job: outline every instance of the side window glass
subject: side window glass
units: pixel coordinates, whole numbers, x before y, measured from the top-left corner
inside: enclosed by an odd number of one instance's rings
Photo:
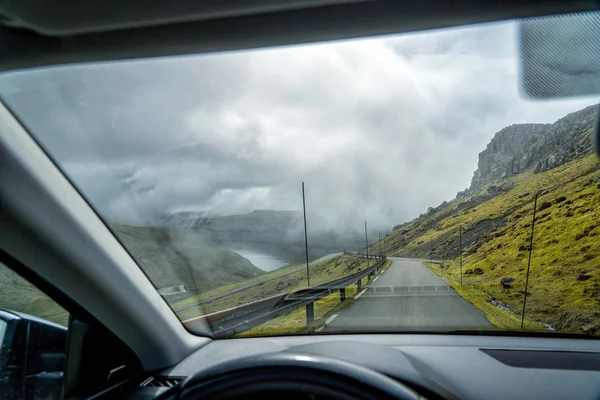
[[[68,313],[56,303],[33,285],[0,262],[0,396],[4,399],[62,399],[64,371],[66,356]]]

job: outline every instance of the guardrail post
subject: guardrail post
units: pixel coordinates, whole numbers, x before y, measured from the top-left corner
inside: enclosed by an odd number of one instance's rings
[[[345,301],[346,297],[346,293],[345,288],[341,288],[343,289],[340,289],[340,300],[341,302]]]
[[[308,325],[314,321],[314,303],[310,303],[306,305],[306,315],[307,325]]]

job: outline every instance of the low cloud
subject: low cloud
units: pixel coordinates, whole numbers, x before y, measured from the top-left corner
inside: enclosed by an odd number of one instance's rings
[[[225,214],[244,213],[257,209],[302,210],[300,183],[306,181],[308,212],[323,225],[360,228],[365,218],[373,226],[388,229],[448,199],[469,185],[479,155],[495,132],[512,123],[553,121],[590,103],[589,99],[540,102],[527,101],[519,96],[514,22],[390,37],[190,57],[46,69],[9,75],[0,80],[0,94],[103,216],[114,222],[151,223],[164,213],[191,210]]]

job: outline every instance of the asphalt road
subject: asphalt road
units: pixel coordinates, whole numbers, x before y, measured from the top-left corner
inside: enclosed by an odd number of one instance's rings
[[[481,311],[459,295],[442,279],[422,264],[416,260],[392,258],[392,265],[372,282],[364,292],[360,292],[349,307],[339,312],[336,317],[331,316],[323,330],[330,332],[351,330],[356,331],[447,330],[488,328],[493,326]]]

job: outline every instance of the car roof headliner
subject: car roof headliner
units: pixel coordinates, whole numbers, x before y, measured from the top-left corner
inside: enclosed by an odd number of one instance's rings
[[[600,9],[600,0],[487,0],[424,0],[417,2],[398,0],[229,0],[174,0],[167,2],[163,0],[95,0],[91,1],[71,0],[6,0],[0,3],[0,71],[32,67],[92,61],[114,60],[223,51],[388,34],[484,22]]]

